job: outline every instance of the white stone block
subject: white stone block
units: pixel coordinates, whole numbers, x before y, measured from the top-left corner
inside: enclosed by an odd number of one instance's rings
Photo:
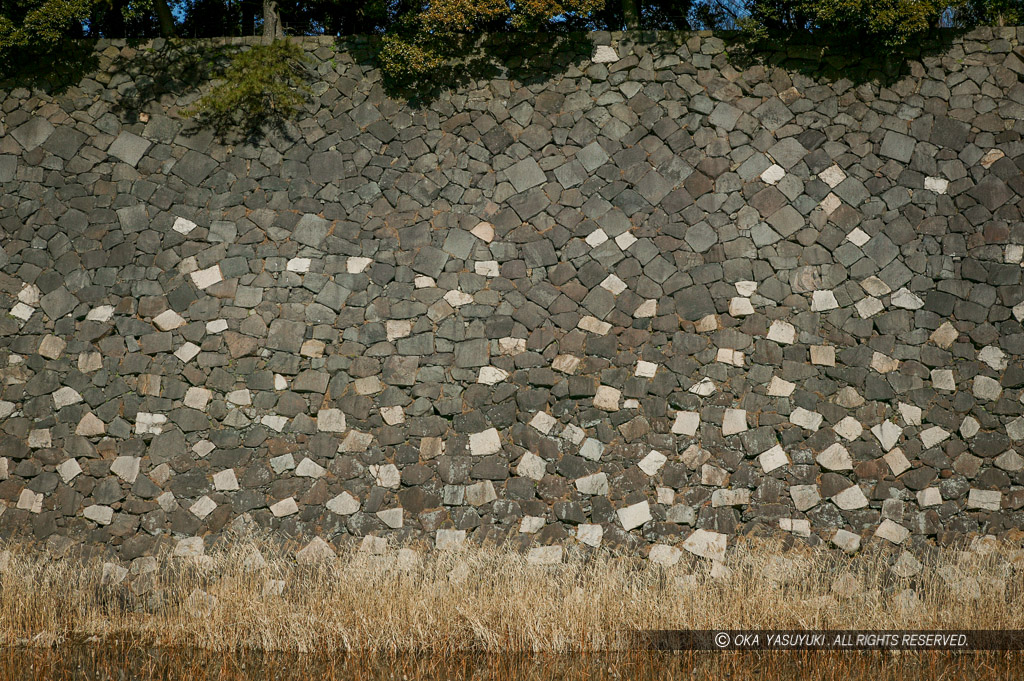
[[[664,544],[656,544],[652,546],[648,555],[650,562],[668,567],[675,565],[681,559],[682,553],[680,549]]]
[[[575,482],[575,486],[580,493],[595,496],[607,496],[609,489],[607,475],[603,471],[579,478]]]
[[[639,468],[647,475],[651,477],[655,476],[667,461],[667,457],[656,450],[651,450],[638,464]]]
[[[614,412],[619,410],[619,402],[621,398],[621,391],[615,388],[608,386],[603,385],[599,386],[593,399],[593,406],[604,411]]]
[[[111,507],[104,505],[90,505],[83,510],[84,517],[100,525],[104,526],[109,525],[112,521],[114,512]]]
[[[196,287],[203,290],[219,282],[223,281],[223,275],[219,263],[206,269],[193,271],[190,275]]]
[[[168,309],[156,316],[153,320],[154,325],[161,331],[171,331],[187,324],[186,320],[174,310]]]
[[[563,548],[557,544],[552,546],[547,546],[533,547],[528,551],[526,560],[528,565],[557,565],[562,562]]]
[[[853,441],[860,437],[863,431],[863,425],[857,420],[849,415],[837,423],[834,428],[835,432],[846,440]]]
[[[790,487],[790,494],[796,509],[802,512],[806,511],[820,503],[821,499],[817,486],[813,485],[794,485]]]
[[[579,542],[592,547],[599,547],[602,541],[604,531],[602,526],[598,524],[582,524],[577,527],[576,533],[576,537]]]
[[[546,435],[550,434],[552,430],[558,422],[556,419],[546,412],[537,412],[530,422],[531,426],[543,434]]]
[[[140,471],[140,464],[141,460],[139,457],[125,456],[118,456],[112,463],[110,467],[110,472],[116,475],[128,484],[133,484],[137,478]]]
[[[213,481],[215,489],[219,491],[234,491],[239,489],[239,485],[235,473],[233,469],[227,469],[213,474]]]
[[[747,418],[747,412],[742,409],[726,409],[723,418],[722,432],[723,436],[731,435],[746,431],[748,429]]]
[[[490,428],[486,430],[476,433],[470,435],[470,451],[473,456],[486,456],[498,453],[502,448],[500,436],[496,428]]]
[[[326,469],[318,464],[310,458],[304,458],[297,466],[294,473],[297,477],[305,477],[317,479],[323,477],[326,473]]]
[[[204,495],[191,505],[189,510],[192,514],[201,519],[204,519],[217,508],[217,504],[209,497]]]
[[[646,500],[617,510],[617,514],[620,522],[625,530],[628,531],[641,526],[652,519],[648,502]]]
[[[699,428],[700,422],[700,416],[698,412],[692,411],[681,411],[676,414],[674,422],[671,429],[672,433],[678,435],[694,436]]]
[[[351,515],[359,511],[360,505],[358,500],[346,491],[334,497],[325,504],[328,510],[339,515]]]
[[[527,451],[522,456],[516,470],[517,475],[539,481],[543,478],[546,473],[546,463],[542,458],[531,452]]]
[[[817,431],[823,421],[823,416],[819,413],[808,410],[801,407],[797,407],[791,411],[789,418],[790,422],[806,430]]]
[[[683,543],[683,549],[694,555],[719,562],[724,560],[727,547],[727,535],[702,529],[697,529]]]
[[[762,453],[758,457],[758,461],[766,474],[789,464],[789,460],[787,455],[781,445],[777,444],[776,445]]]
[[[278,518],[285,517],[298,513],[299,509],[295,500],[293,497],[289,497],[271,505],[269,508],[273,515]]]
[[[855,484],[830,498],[841,510],[854,510],[866,507],[869,503],[867,498],[859,486]]]

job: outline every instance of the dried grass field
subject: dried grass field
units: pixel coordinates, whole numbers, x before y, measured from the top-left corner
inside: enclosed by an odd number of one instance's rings
[[[917,556],[872,547],[854,556],[821,549],[783,549],[774,541],[740,540],[721,565],[687,556],[671,567],[609,553],[569,554],[561,565],[530,565],[519,552],[500,548],[469,547],[456,551],[390,550],[377,556],[353,550],[306,566],[268,541],[247,536],[197,557],[164,556],[135,562],[127,571],[111,564],[50,556],[29,546],[11,545],[0,552],[0,679],[298,679],[302,678],[443,679],[789,678],[798,679],[1019,678],[1020,652],[699,652],[663,653],[636,649],[633,631],[649,629],[1023,629],[1024,552],[1007,544],[982,540],[961,549],[935,549]]]

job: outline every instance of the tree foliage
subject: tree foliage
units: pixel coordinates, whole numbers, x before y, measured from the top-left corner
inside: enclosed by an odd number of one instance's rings
[[[220,82],[182,114],[210,126],[223,138],[235,131],[249,138],[259,135],[266,125],[279,125],[295,117],[311,92],[308,83],[310,76],[305,55],[299,45],[286,40],[277,40],[268,44],[258,45],[237,53],[232,57],[221,75]]]

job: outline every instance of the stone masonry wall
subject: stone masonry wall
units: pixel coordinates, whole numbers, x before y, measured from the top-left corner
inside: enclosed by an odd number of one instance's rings
[[[528,84],[501,78],[464,85],[417,109],[389,99],[370,63],[324,39],[303,41],[319,73],[313,101],[297,124],[257,145],[225,145],[177,115],[197,92],[166,94],[128,116],[119,103],[146,84],[109,65],[141,53],[134,46],[100,44],[100,69],[61,94],[0,90],[0,536],[35,538],[58,550],[79,545],[128,560],[174,545],[185,553],[237,526],[266,526],[298,546],[399,540],[427,545],[510,539],[526,547],[616,547],[672,563],[681,548],[715,558],[729,535],[772,530],[854,551],[863,540],[915,546],[978,533],[1005,535],[1024,525],[1024,303],[1024,175],[1023,29],[986,29],[956,40],[943,53],[922,58],[891,84],[821,81],[777,67],[731,65],[721,39],[705,34],[662,36],[646,43],[624,35],[594,34],[595,50]],[[532,553],[537,560],[558,560],[561,548]]]

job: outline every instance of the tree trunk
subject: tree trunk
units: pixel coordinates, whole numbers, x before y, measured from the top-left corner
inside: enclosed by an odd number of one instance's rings
[[[626,25],[626,30],[638,30],[640,26],[638,6],[638,0],[622,0],[623,17]]]
[[[173,17],[170,9],[167,0],[153,0],[154,9],[160,25],[161,35],[165,38],[170,38],[175,36],[175,30]]]
[[[264,40],[268,43],[280,38],[284,37],[283,29],[278,11],[276,0],[263,0],[263,34]]]

